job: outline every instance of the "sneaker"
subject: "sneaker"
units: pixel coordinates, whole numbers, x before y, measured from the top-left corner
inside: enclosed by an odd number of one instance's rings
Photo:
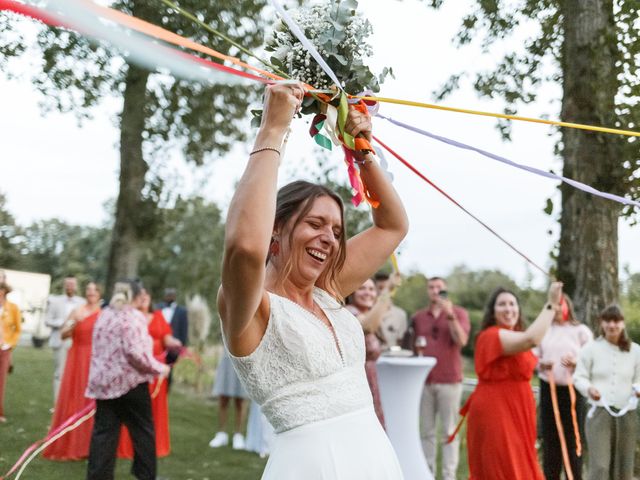
[[[225,432],[217,432],[213,439],[209,442],[209,446],[213,448],[216,448],[228,445],[229,443],[229,437],[227,433]]]
[[[244,436],[240,433],[235,433],[233,436],[232,444],[232,448],[235,450],[244,450],[245,448],[245,440]]]

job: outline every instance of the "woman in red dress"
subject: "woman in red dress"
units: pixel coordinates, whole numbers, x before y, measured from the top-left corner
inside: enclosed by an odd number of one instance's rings
[[[61,332],[62,339],[72,337],[72,345],[68,352],[64,371],[51,425],[51,431],[70,417],[79,411],[91,401],[84,395],[87,385],[89,372],[92,343],[93,326],[100,313],[100,301],[101,295],[99,287],[91,281],[86,287],[85,292],[86,304],[75,309],[70,315]],[[53,460],[80,460],[88,457],[89,447],[93,426],[93,417],[78,427],[59,438],[44,451],[44,457]]]
[[[518,301],[513,292],[500,288],[494,292],[489,301],[475,348],[475,368],[480,382],[460,413],[468,415],[467,437],[470,480],[545,480],[537,459],[535,447],[536,431],[536,415],[535,402],[530,383],[537,360],[531,349],[541,341],[560,307],[562,284],[554,281],[549,288],[548,301],[534,322],[525,331]]]
[[[156,457],[164,457],[170,454],[169,414],[168,409],[168,393],[166,379],[162,378],[157,378],[148,384],[151,396],[152,412],[155,431],[156,447]],[[149,333],[153,340],[153,355],[163,362],[166,349],[179,349],[182,345],[179,339],[172,336],[171,327],[164,317],[161,310],[151,311],[151,297],[148,292],[143,291],[142,305],[140,309],[149,321],[148,328]],[[117,456],[121,458],[133,459],[133,446],[127,429],[123,426],[121,432],[120,441],[118,447]]]

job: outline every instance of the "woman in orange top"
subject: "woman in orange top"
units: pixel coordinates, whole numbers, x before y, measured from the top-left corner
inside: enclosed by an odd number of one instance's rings
[[[537,360],[530,349],[539,344],[554,318],[559,305],[562,292],[562,284],[554,281],[549,288],[548,301],[534,322],[525,330],[522,316],[517,298],[513,292],[500,288],[492,294],[486,309],[481,329],[476,341],[475,354],[475,368],[480,382],[460,413],[468,415],[467,437],[468,447],[468,460],[471,480],[545,480],[537,460],[535,447],[536,431],[535,403],[530,383]]]
[[[157,379],[149,383],[149,390],[152,397],[151,403],[155,434],[157,457],[164,457],[170,454],[170,441],[167,382],[165,378]],[[140,309],[149,321],[148,328],[149,333],[153,340],[153,355],[164,362],[164,355],[167,349],[178,349],[183,345],[177,338],[173,337],[171,327],[164,317],[161,310],[151,311],[151,295],[144,289],[142,304]],[[127,429],[123,426],[121,432],[120,441],[118,446],[117,455],[120,458],[132,459],[134,454],[132,443]]]
[[[60,391],[56,403],[50,431],[52,431],[92,401],[84,396],[88,380],[92,343],[93,327],[100,313],[100,305],[101,295],[100,288],[92,281],[85,286],[85,296],[87,303],[79,307],[72,312],[62,328],[61,335],[63,339],[72,338],[72,345],[69,350],[61,383]],[[87,458],[89,453],[89,446],[94,422],[92,417],[73,430],[60,437],[44,451],[44,457],[53,460],[67,461]]]
[[[21,315],[17,306],[6,299],[6,295],[11,292],[11,288],[5,283],[1,281],[0,286],[0,423],[6,422],[6,418],[4,414],[4,393],[6,381],[11,363],[11,354],[12,350],[17,344],[21,330]]]

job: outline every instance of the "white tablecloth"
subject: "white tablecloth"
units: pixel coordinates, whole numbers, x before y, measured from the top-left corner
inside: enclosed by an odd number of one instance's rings
[[[432,357],[413,357],[409,358],[389,357],[381,356],[377,362],[378,379],[382,406],[385,417],[387,433],[399,459],[406,480],[430,480],[434,478],[428,467],[422,447],[420,435],[420,421],[419,417],[421,397],[425,380],[427,376],[436,363],[436,359]]]

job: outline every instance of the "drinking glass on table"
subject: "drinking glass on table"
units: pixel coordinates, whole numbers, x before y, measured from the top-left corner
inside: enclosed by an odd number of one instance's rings
[[[421,357],[424,355],[424,348],[425,348],[427,344],[427,340],[425,336],[417,336],[415,340],[415,345],[414,343],[416,354]]]

